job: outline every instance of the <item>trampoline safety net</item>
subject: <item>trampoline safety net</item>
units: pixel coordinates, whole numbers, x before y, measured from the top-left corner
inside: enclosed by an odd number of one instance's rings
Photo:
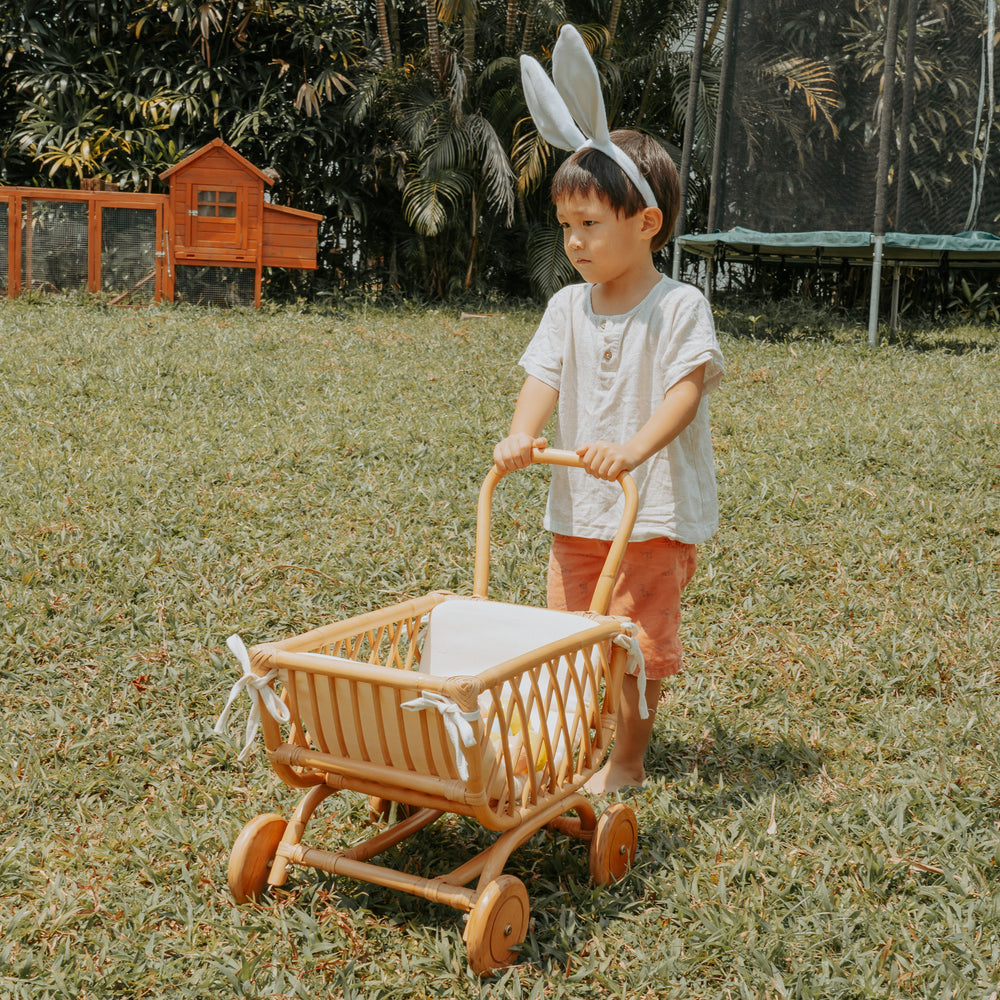
[[[721,75],[719,136],[721,160],[708,231],[740,227],[771,232],[873,229],[880,145],[887,142],[884,231],[951,234],[971,230],[996,231],[1000,225],[1000,150],[994,81],[994,48],[997,29],[995,0],[730,0],[727,73]],[[890,82],[882,78],[887,56],[896,70]]]

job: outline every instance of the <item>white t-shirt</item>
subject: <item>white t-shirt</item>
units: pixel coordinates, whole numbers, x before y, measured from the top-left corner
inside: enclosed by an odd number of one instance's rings
[[[718,504],[708,413],[708,396],[720,382],[725,367],[708,302],[697,289],[664,276],[642,301],[627,314],[612,316],[595,315],[591,306],[591,284],[566,285],[551,298],[537,330],[519,362],[526,372],[559,392],[557,446],[571,450],[598,439],[622,444],[633,436],[659,407],[667,390],[702,364],[706,364],[703,397],[694,420],[675,440],[632,472],[639,492],[639,512],[632,538],[635,542],[665,536],[686,543],[703,542],[718,528]],[[619,524],[622,505],[621,488],[577,470],[554,466],[544,524],[552,532],[581,537],[611,539]]]

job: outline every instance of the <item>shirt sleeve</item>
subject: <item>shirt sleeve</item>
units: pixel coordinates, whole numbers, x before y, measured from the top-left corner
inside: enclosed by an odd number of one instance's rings
[[[550,299],[537,329],[519,361],[526,374],[531,375],[558,392],[561,388],[566,342],[570,327],[567,296],[565,287]]]
[[[725,371],[725,364],[715,331],[714,321],[708,301],[698,290],[690,286],[684,286],[678,295],[669,297],[661,309],[662,334],[658,339],[657,363],[664,393],[684,377],[702,365],[706,366],[702,393],[706,396],[717,388]]]

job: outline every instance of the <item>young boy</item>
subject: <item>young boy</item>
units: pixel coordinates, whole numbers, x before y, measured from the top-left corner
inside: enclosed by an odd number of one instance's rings
[[[708,303],[696,289],[659,274],[651,256],[669,240],[679,206],[679,184],[673,161],[655,140],[633,131],[616,131],[610,139],[632,159],[654,193],[657,207],[651,207],[615,160],[596,148],[580,148],[557,170],[551,194],[564,235],[564,250],[585,283],[567,286],[553,296],[520,363],[527,375],[517,402],[508,436],[495,446],[494,463],[502,473],[527,466],[533,449],[548,446],[541,434],[557,405],[560,446],[576,450],[590,476],[554,466],[544,526],[554,534],[548,570],[548,606],[565,610],[587,610],[618,519],[618,474],[628,470],[637,482],[640,504],[636,524],[614,592],[610,612],[635,621],[645,662],[648,705],[655,708],[663,680],[681,669],[681,646],[678,636],[681,593],[695,570],[695,545],[713,535],[719,522],[706,396],[719,384],[725,368]],[[586,786],[597,795],[644,782],[644,757],[655,717],[640,718],[638,678],[625,678],[615,741],[606,764]]]

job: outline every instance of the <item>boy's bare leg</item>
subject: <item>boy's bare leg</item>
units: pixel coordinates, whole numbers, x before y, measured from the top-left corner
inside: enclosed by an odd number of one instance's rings
[[[644,760],[654,725],[656,709],[662,685],[660,681],[647,681],[645,694],[649,710],[648,718],[642,719],[639,712],[639,693],[637,677],[626,675],[623,681],[621,702],[617,719],[615,740],[607,762],[585,785],[585,791],[594,794],[605,794],[617,791],[628,786],[641,785],[645,778]]]

